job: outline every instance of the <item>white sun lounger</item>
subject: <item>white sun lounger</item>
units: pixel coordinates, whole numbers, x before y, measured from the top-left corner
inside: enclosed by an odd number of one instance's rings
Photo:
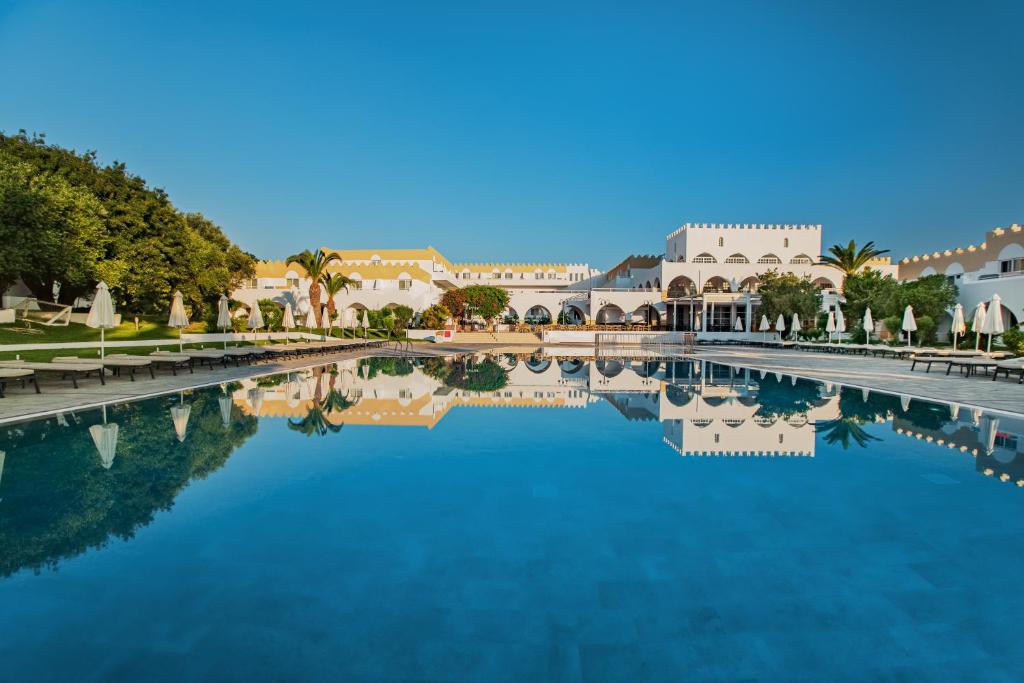
[[[119,377],[123,370],[128,369],[130,380],[135,381],[135,369],[144,368],[148,370],[152,378],[156,378],[151,364],[153,363],[148,359],[141,359],[113,356],[98,360],[73,356],[53,357],[54,362],[79,364],[91,364],[100,363],[105,369],[110,369],[112,374]]]
[[[28,369],[0,368],[0,398],[3,398],[7,383],[12,380],[20,382],[23,388],[28,383],[32,383],[35,388],[36,393],[41,393],[38,384],[35,378],[35,371]]]
[[[69,377],[74,387],[78,388],[77,377],[87,377],[94,372],[98,374],[101,384],[105,384],[105,377],[104,366],[98,362],[64,363],[49,362],[13,361],[0,361],[0,367],[9,368],[32,370],[37,374],[42,373],[60,374],[62,378]]]

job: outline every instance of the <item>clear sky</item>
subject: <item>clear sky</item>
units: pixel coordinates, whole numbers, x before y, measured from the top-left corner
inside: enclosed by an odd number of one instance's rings
[[[0,130],[44,131],[52,142],[81,150],[97,149],[103,161],[123,160],[185,210],[202,212],[221,224],[235,241],[262,257],[281,257],[305,247],[402,247],[434,245],[454,260],[582,260],[607,268],[629,253],[662,253],[665,235],[683,222],[823,223],[826,242],[874,239],[900,256],[980,241],[986,229],[1024,219],[1024,2],[873,2],[515,3],[85,2],[0,2]]]

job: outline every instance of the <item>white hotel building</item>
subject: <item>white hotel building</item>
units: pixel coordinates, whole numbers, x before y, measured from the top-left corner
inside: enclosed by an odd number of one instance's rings
[[[746,334],[756,331],[759,275],[769,270],[788,271],[817,283],[825,294],[825,307],[835,303],[838,289],[843,285],[841,272],[815,263],[822,252],[821,225],[709,224],[685,224],[667,236],[662,255],[630,256],[606,272],[581,263],[452,263],[434,248],[389,250],[335,250],[343,259],[328,268],[356,280],[358,285],[336,296],[337,309],[357,314],[362,310],[404,305],[418,313],[439,300],[446,290],[473,284],[490,284],[509,290],[510,308],[521,321],[556,320],[561,312],[574,323],[619,324],[629,322],[648,322],[662,329],[734,335],[740,325]],[[302,314],[310,282],[300,267],[279,261],[259,262],[255,278],[232,295],[249,306],[261,298],[290,303]],[[896,276],[896,268],[887,258],[875,261],[871,267]]]

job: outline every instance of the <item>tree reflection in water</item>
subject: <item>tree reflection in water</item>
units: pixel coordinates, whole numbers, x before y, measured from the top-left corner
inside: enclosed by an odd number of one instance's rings
[[[168,406],[177,396],[107,407],[108,421],[120,425],[114,461],[105,469],[88,428],[103,421],[100,410],[19,424],[0,429],[0,441],[7,454],[0,493],[0,575],[8,575],[25,568],[55,567],[59,561],[105,545],[111,537],[130,539],[138,528],[150,524],[156,512],[171,508],[177,494],[194,479],[202,479],[223,466],[232,452],[257,431],[257,419],[236,414],[225,427],[219,403],[220,389],[204,389],[192,393],[188,439],[180,443],[168,414]]]

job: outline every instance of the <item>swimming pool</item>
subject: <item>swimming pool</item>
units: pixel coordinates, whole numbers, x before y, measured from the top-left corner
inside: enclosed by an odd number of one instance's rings
[[[0,427],[0,666],[7,680],[175,679],[188,678],[362,680],[713,680],[1017,679],[1024,551],[1024,419],[699,362],[499,355],[440,359],[373,358]]]

